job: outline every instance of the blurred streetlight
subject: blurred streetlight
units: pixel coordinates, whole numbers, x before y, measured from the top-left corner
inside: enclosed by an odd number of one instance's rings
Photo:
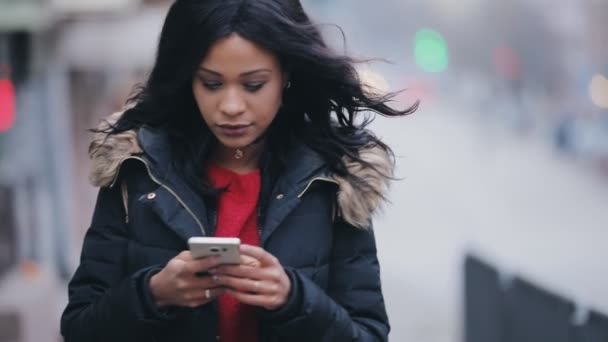
[[[382,95],[387,94],[390,90],[390,86],[388,82],[384,76],[368,67],[369,66],[362,66],[357,68],[358,73],[360,78],[366,87],[366,90],[372,94],[377,95]]]
[[[592,79],[589,88],[590,95],[592,100],[595,105],[601,108],[608,109],[608,78],[603,75],[597,74]]]

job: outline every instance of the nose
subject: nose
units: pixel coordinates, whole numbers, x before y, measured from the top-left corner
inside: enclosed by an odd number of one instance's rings
[[[245,102],[241,95],[240,95],[238,91],[234,90],[228,90],[225,95],[222,99],[220,103],[220,111],[224,114],[230,116],[237,116],[245,112],[246,106]]]

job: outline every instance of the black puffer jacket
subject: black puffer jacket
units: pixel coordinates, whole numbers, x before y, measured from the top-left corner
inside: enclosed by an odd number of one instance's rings
[[[212,234],[207,204],[172,170],[166,136],[158,130],[144,128],[109,137],[97,136],[93,144],[92,155],[94,164],[92,181],[101,187],[91,226],[85,238],[80,265],[69,285],[69,302],[61,319],[61,330],[66,342],[172,341],[199,342],[216,341],[217,310],[213,303],[195,309],[177,308],[161,311],[155,309],[147,284],[151,276],[181,251],[186,250],[188,237]],[[370,223],[371,214],[382,200],[328,173],[325,164],[318,154],[303,145],[293,151],[289,170],[272,181],[263,170],[263,212],[260,218],[262,246],[280,260],[292,282],[292,291],[286,305],[278,311],[271,312],[259,309],[260,341],[387,341],[389,326],[382,294],[375,242]],[[349,161],[348,167],[383,193],[386,189],[386,181],[378,173]],[[390,174],[393,165],[385,153],[374,147],[361,152],[361,156],[375,165],[382,171]]]

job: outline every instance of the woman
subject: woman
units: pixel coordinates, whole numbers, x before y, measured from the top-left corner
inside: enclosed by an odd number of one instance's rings
[[[111,116],[97,130],[90,152],[93,162],[92,183],[101,187],[91,226],[86,235],[80,265],[69,285],[69,302],[60,324],[66,341],[387,341],[389,326],[382,295],[371,216],[382,201],[393,169],[392,150],[364,128],[368,122],[355,121],[362,110],[397,117],[415,110],[396,111],[385,104],[392,97],[375,95],[359,81],[351,59],[336,54],[327,47],[297,0],[178,0],[171,6],[161,34],[156,62],[147,82],[124,113]],[[241,237],[241,265],[220,265],[213,258],[193,259],[187,249],[187,238],[200,235]]]

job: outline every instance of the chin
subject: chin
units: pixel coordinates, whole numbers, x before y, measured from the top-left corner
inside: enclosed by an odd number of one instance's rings
[[[255,139],[247,138],[237,138],[239,139],[227,138],[223,137],[218,139],[219,141],[224,147],[234,149],[242,149],[247,147],[252,144]]]

